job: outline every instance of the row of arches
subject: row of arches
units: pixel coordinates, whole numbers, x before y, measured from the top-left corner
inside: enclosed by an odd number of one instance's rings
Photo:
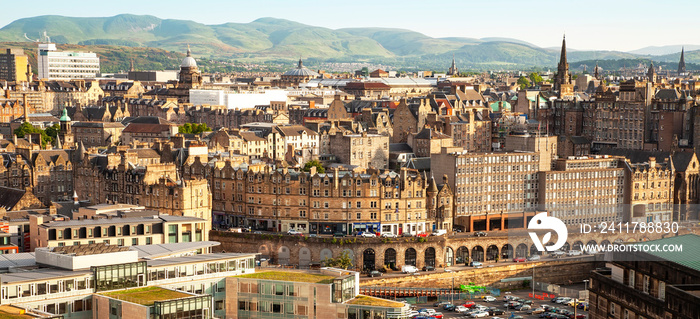
[[[508,260],[514,258],[523,258],[543,254],[537,250],[535,245],[528,245],[521,243],[514,247],[510,244],[506,244],[500,247],[496,245],[476,245],[472,247],[462,246],[455,248],[448,246],[444,247],[444,256],[442,260],[438,260],[437,250],[433,247],[428,247],[420,254],[413,246],[399,252],[394,248],[387,248],[382,251],[378,251],[373,248],[365,248],[360,255],[361,260],[356,260],[354,251],[346,248],[342,251],[348,254],[354,266],[361,266],[361,270],[373,270],[384,265],[394,269],[399,269],[404,265],[418,266],[417,265],[437,267],[441,265],[447,265],[464,264],[470,261],[485,262],[483,261]],[[298,249],[298,265],[303,268],[308,266],[313,262],[321,262],[326,259],[336,257],[331,249],[327,248],[322,249],[317,260],[312,260],[311,250],[305,246]],[[290,264],[292,253],[288,247],[282,246],[277,249],[277,263],[284,265]],[[562,248],[563,251],[574,250],[581,250],[584,245],[583,241],[576,241],[572,244],[567,242]],[[263,258],[269,258],[270,253],[264,245],[258,249]],[[610,245],[609,240],[603,240],[600,245]],[[586,245],[597,245],[597,241],[591,240]],[[404,257],[399,260],[399,256]]]

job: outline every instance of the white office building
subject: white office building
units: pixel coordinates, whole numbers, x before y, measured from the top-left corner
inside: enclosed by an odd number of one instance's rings
[[[100,71],[99,57],[94,53],[57,51],[55,43],[40,43],[38,46],[37,64],[38,62],[38,75],[40,79],[57,80],[67,80],[76,79],[95,78]]]
[[[229,109],[242,109],[253,108],[257,105],[269,105],[271,101],[287,101],[288,91],[280,89],[272,89],[263,91],[241,92],[237,92],[221,90],[193,90],[189,90],[190,98],[190,102],[194,105],[224,105]]]

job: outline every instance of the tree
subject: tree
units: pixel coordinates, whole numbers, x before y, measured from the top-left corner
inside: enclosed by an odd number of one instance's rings
[[[45,134],[55,139],[60,131],[60,125],[58,124],[54,124],[53,126],[46,128],[45,132],[47,133]]]
[[[530,82],[526,77],[522,76],[517,80],[517,83],[520,87],[521,90],[523,90],[530,86]]]
[[[343,251],[339,257],[337,258],[327,258],[322,262],[325,268],[326,267],[330,267],[346,269],[352,267],[352,261],[347,251]]]
[[[204,132],[211,131],[211,130],[206,123],[186,123],[183,125],[178,127],[178,132],[184,134],[200,134]]]
[[[531,82],[531,83],[536,84],[541,83],[543,80],[541,76],[536,72],[531,72],[528,77]]]
[[[27,122],[23,122],[21,126],[15,129],[14,133],[17,137],[22,138],[28,135],[37,133],[41,135],[41,144],[42,148],[53,143],[54,139],[57,135],[60,128],[57,124],[44,130],[37,128],[33,126]],[[48,135],[47,131],[54,135],[52,136]]]
[[[311,168],[312,167],[316,167],[316,172],[319,173],[325,173],[325,170],[321,163],[317,160],[311,160],[305,164],[303,169],[305,172],[309,172]]]

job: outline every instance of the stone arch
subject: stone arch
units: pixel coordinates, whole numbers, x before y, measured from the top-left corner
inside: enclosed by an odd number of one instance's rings
[[[289,248],[285,246],[281,246],[278,250],[278,264],[283,265],[288,265],[290,261],[290,255],[291,253]]]
[[[532,244],[530,247],[530,256],[539,255],[543,254],[542,253],[542,252],[538,250],[535,244]]]
[[[571,246],[569,242],[566,242],[562,247],[560,250],[567,252],[568,251],[571,249]]]
[[[482,246],[478,245],[472,248],[472,254],[471,252],[472,257],[472,261],[484,262],[484,250]]]
[[[528,250],[528,246],[526,244],[522,243],[516,247],[515,253],[515,257],[522,258],[527,257]]]
[[[321,250],[320,255],[320,262],[323,262],[324,260],[333,258],[333,253],[331,249],[325,248]]]
[[[260,254],[260,258],[268,259],[269,261],[270,257],[270,252],[267,246],[268,245],[260,245],[258,248],[258,253]]]
[[[450,247],[446,247],[445,250],[445,255],[444,260],[445,266],[452,266],[454,263],[454,252],[452,248]]]
[[[598,243],[594,240],[589,240],[586,245],[590,247],[598,245],[596,244]]]
[[[457,264],[461,264],[466,263],[469,259],[469,249],[465,246],[459,246],[456,252],[455,258],[456,256],[455,263]]]
[[[612,243],[608,240],[606,239],[602,241],[601,244],[603,246],[607,246],[611,244]]]
[[[431,247],[429,247],[425,249],[424,254],[424,262],[425,266],[430,266],[435,267],[436,265],[436,253],[435,248]]]
[[[584,245],[582,241],[578,240],[574,242],[573,247],[572,249],[582,251],[582,249],[583,245]]]
[[[348,256],[350,260],[352,265],[355,266],[356,264],[355,260],[354,251],[350,249],[345,249],[344,248],[343,253],[347,253]]]
[[[389,248],[385,250],[384,255],[384,265],[388,266],[390,268],[396,268],[397,258],[396,250],[393,248]]]
[[[299,267],[302,268],[308,268],[311,262],[311,252],[308,247],[303,247],[299,249]]]
[[[495,245],[490,245],[487,247],[486,254],[486,261],[492,261],[499,257],[499,250],[497,246]]]
[[[363,259],[363,271],[370,271],[375,269],[375,266],[376,258],[374,249],[370,248],[368,248],[363,251],[362,257]]]
[[[407,248],[405,252],[404,264],[407,265],[409,265],[416,266],[417,257],[417,253],[415,249],[413,248]]]
[[[509,244],[506,244],[502,246],[501,251],[501,258],[507,260],[509,260],[513,258],[514,254],[513,246]]]

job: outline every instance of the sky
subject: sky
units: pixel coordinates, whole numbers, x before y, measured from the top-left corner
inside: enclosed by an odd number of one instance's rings
[[[123,13],[151,15],[164,19],[191,20],[205,24],[220,24],[228,22],[246,23],[262,17],[282,18],[306,24],[334,29],[350,27],[383,27],[408,29],[434,37],[507,37],[526,41],[541,47],[560,47],[563,33],[567,38],[567,48],[579,50],[605,50],[628,51],[650,46],[686,44],[700,44],[700,26],[692,16],[700,7],[700,1],[689,0],[685,1],[673,0],[660,1],[640,0],[447,0],[438,1],[420,0],[354,0],[350,1],[272,0],[237,1],[189,0],[148,1],[122,0],[101,2],[65,0],[59,1],[33,0],[30,5],[22,1],[13,1],[3,4],[3,12],[0,16],[0,26],[4,26],[17,19],[42,15],[59,15],[79,17],[106,17]]]

